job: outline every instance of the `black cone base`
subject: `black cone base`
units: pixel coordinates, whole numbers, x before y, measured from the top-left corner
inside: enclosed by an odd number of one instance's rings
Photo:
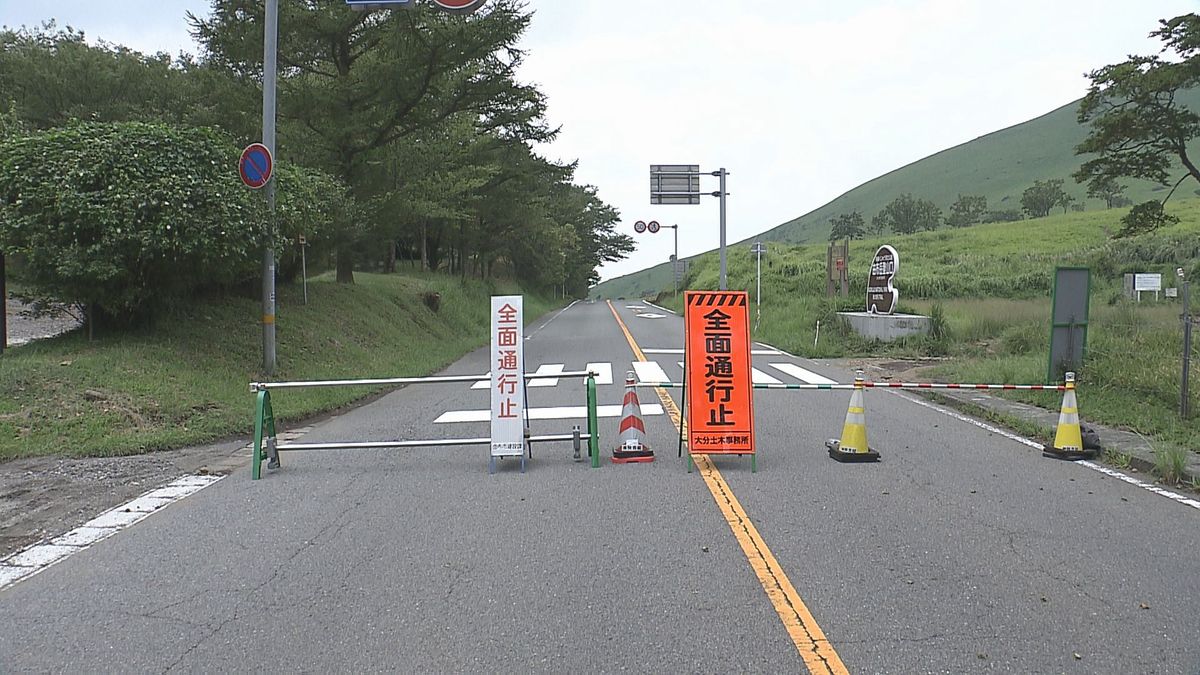
[[[871,462],[880,461],[879,453],[868,447],[868,452],[863,453],[861,452],[843,451],[840,447],[840,441],[836,439],[831,439],[826,442],[830,457],[840,462],[850,463],[857,462]]]

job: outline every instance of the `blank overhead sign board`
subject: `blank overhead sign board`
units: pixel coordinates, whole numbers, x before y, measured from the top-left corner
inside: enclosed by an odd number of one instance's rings
[[[699,165],[650,165],[650,189],[652,205],[687,205],[700,203],[700,178]]]

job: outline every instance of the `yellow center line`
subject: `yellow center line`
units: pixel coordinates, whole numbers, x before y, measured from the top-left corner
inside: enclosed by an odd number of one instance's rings
[[[728,484],[707,455],[691,454],[692,458],[745,555],[810,673],[844,674],[848,671],[736,497]],[[682,434],[686,425],[679,410],[665,388],[657,387],[656,392],[677,430]],[[648,360],[609,300],[608,305],[637,359],[643,363]]]

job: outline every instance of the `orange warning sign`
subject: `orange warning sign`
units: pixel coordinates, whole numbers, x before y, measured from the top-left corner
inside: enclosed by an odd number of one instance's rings
[[[747,293],[743,291],[686,291],[685,296],[685,344],[688,445],[690,452],[700,454],[753,454],[754,449],[750,346]]]

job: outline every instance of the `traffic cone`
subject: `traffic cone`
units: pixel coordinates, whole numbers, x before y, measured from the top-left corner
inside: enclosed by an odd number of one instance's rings
[[[611,454],[613,463],[652,462],[654,458],[653,452],[645,438],[645,429],[636,390],[633,371],[628,371],[626,381],[626,390],[623,401],[622,416],[619,428],[618,444]]]
[[[879,454],[868,446],[865,419],[863,373],[860,369],[856,374],[855,380],[842,433],[841,439],[830,439],[825,442],[830,456],[837,461],[846,462],[858,462],[879,461]]]
[[[1080,425],[1075,387],[1075,373],[1069,371],[1065,376],[1065,390],[1055,437],[1053,445],[1043,445],[1044,455],[1057,458],[1073,460],[1094,457],[1097,451],[1090,449],[1085,449]]]

